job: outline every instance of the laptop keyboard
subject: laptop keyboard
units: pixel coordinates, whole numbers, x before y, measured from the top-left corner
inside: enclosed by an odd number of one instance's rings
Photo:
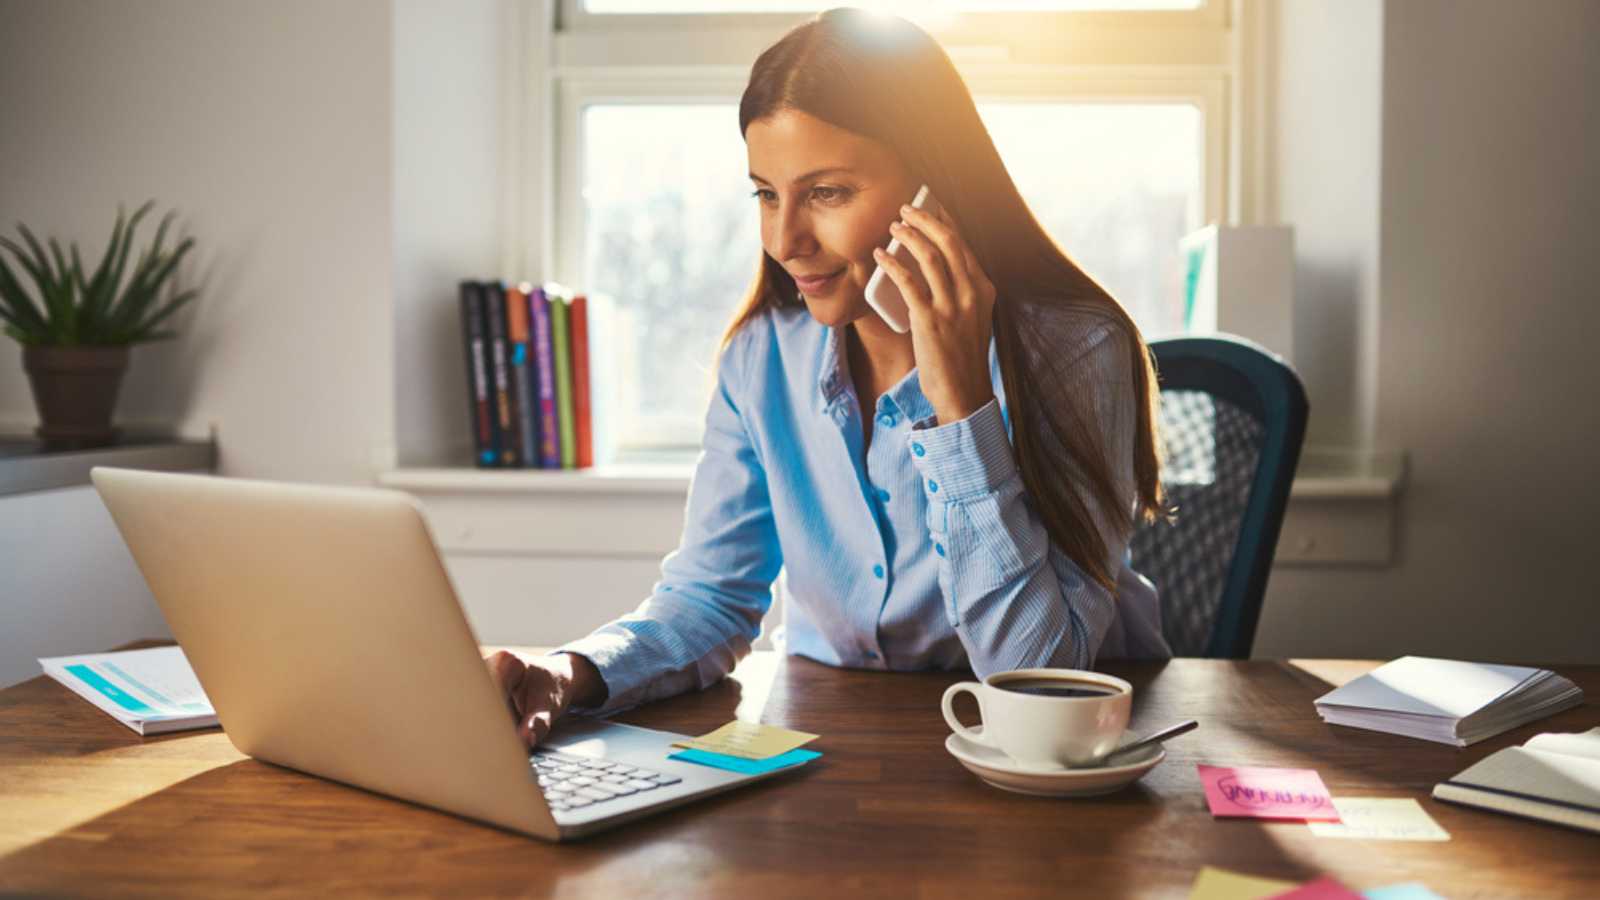
[[[554,750],[535,748],[530,760],[547,803],[554,812],[576,809],[626,796],[632,796],[682,781],[678,777],[637,766],[603,759],[561,753]]]

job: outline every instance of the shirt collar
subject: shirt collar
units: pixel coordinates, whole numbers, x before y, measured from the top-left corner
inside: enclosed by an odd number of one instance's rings
[[[843,352],[843,347],[840,329],[825,326],[818,380],[818,391],[816,397],[816,409],[820,412],[825,411],[843,395],[849,383],[849,376],[846,356]]]
[[[910,372],[884,394],[881,401],[888,410],[903,416],[913,424],[918,423],[935,415],[934,410],[920,388],[919,369],[913,368]]]
[[[850,383],[848,365],[843,343],[842,328],[823,327],[824,333],[815,401],[816,412],[827,412],[845,393]],[[933,408],[921,390],[918,369],[914,368],[883,396],[893,403],[914,425],[932,420],[935,415]],[[1009,435],[1010,425],[1007,405],[1000,369],[995,339],[991,336],[989,359],[992,382]]]

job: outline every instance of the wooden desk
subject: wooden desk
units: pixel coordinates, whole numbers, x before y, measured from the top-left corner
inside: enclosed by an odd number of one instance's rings
[[[1329,872],[1357,889],[1416,879],[1447,897],[1594,896],[1600,881],[1600,837],[1432,801],[1431,785],[1493,751],[1545,730],[1583,730],[1600,723],[1597,701],[1464,750],[1382,734],[1323,726],[1311,699],[1372,664],[1202,661],[1105,666],[1137,686],[1134,729],[1144,731],[1189,716],[1202,728],[1173,742],[1167,760],[1134,788],[1102,799],[1070,801],[1017,796],[986,787],[946,753],[938,698],[958,673],[889,674],[842,670],[765,653],[748,658],[731,679],[705,693],[678,698],[620,717],[637,724],[699,734],[738,716],[816,732],[824,758],[797,773],[716,797],[573,844],[549,845],[242,758],[219,731],[141,739],[43,676],[0,692],[0,893],[202,895],[275,893],[317,897],[351,893],[635,897],[813,897],[1184,896],[1204,863],[1270,877],[1305,880]],[[1371,842],[1313,837],[1303,824],[1211,819],[1202,796],[1195,762],[1315,767],[1335,795],[1414,797],[1454,838],[1448,843]],[[1560,667],[1593,697],[1600,693],[1600,667]]]

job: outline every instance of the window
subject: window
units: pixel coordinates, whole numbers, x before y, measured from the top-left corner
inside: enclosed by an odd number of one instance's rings
[[[566,0],[554,35],[547,72],[554,89],[554,151],[543,181],[555,190],[555,224],[544,256],[551,276],[605,298],[595,330],[597,455],[603,462],[697,447],[717,341],[757,270],[759,234],[735,107],[753,58],[805,15],[779,15],[808,5],[788,0]],[[1122,301],[1150,336],[1181,330],[1180,236],[1225,215],[1227,24],[1215,2],[1046,2],[998,4],[944,3],[944,11],[966,7],[1067,10],[1140,7],[1152,11],[958,15],[946,31],[924,22],[958,62],[1013,179],[1041,222],[1071,256]]]
[[[586,107],[582,118],[584,259],[582,283],[613,301],[607,311],[607,343],[618,351],[609,357],[610,432],[631,447],[696,445],[712,375],[711,366],[720,336],[753,277],[760,254],[758,210],[749,193],[743,142],[739,139],[736,107],[731,104],[599,104]]]
[[[1109,290],[1127,309],[1147,335],[1171,334],[1183,329],[1182,265],[1177,249],[1179,238],[1201,226],[1201,138],[1199,109],[1188,105],[1141,103],[983,103],[979,110],[1016,185],[1039,221],[1074,261]]]

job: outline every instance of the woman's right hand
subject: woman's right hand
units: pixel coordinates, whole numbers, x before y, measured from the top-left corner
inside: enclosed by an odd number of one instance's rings
[[[531,748],[546,737],[557,720],[573,705],[594,706],[604,702],[604,683],[597,669],[586,658],[569,653],[526,658],[501,650],[484,659],[492,676],[507,701],[508,709],[516,722],[519,736]]]

